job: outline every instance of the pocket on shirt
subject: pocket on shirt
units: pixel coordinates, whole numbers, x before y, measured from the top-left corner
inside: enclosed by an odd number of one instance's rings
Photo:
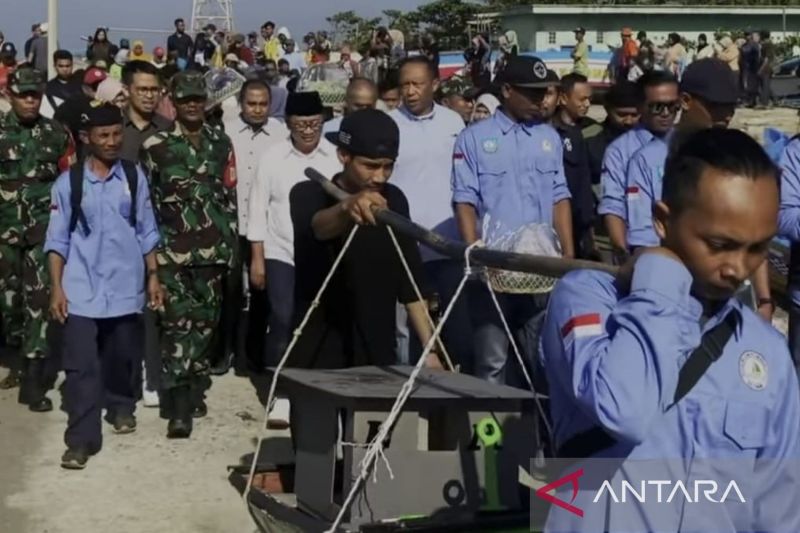
[[[724,421],[724,436],[731,441],[742,450],[757,450],[763,448],[768,441],[770,422],[770,413],[768,408],[756,403],[738,400],[727,400]]]

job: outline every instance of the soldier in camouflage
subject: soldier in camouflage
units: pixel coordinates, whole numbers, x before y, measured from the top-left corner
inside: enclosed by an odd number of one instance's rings
[[[61,125],[40,115],[40,108],[46,84],[45,74],[30,68],[20,68],[10,75],[8,89],[12,111],[0,117],[0,242],[0,312],[7,344],[19,348],[20,368],[15,369],[2,384],[6,389],[15,385],[15,371],[21,370],[19,402],[28,405],[30,410],[40,412],[52,410],[52,404],[46,396],[44,359],[48,353],[47,332],[48,328],[49,280],[43,244],[50,213],[50,189],[56,178],[72,164],[75,152],[71,137]]]
[[[223,279],[238,263],[238,245],[235,162],[231,141],[223,132],[204,123],[204,108],[206,101],[206,84],[201,74],[184,71],[173,79],[171,92],[178,117],[173,129],[158,133],[146,140],[142,150],[141,161],[151,176],[152,197],[162,233],[162,246],[157,254],[161,282],[168,294],[160,315],[163,366],[161,381],[162,416],[169,419],[167,438],[189,438],[192,428],[192,419],[206,415],[206,406],[197,392],[208,382],[209,358],[215,332],[220,324]]]

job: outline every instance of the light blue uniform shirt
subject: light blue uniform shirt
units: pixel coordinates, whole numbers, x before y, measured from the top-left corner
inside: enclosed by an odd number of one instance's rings
[[[388,113],[398,125],[400,136],[399,154],[390,181],[402,190],[409,202],[411,220],[448,238],[460,240],[451,202],[450,180],[453,167],[453,151],[458,134],[464,129],[463,119],[455,112],[436,103],[431,113],[421,116],[415,116],[403,106]],[[420,247],[423,261],[437,260],[444,257],[424,247]]]
[[[785,148],[779,162],[782,173],[781,182],[781,196],[779,216],[779,235],[786,238],[795,246],[800,245],[800,139],[793,139]],[[800,305],[800,287],[789,284],[790,294],[795,305]],[[797,264],[789,268],[800,268]]]
[[[343,116],[339,116],[327,121],[323,124],[323,135],[329,133],[334,133],[339,131],[341,124],[343,120]]]
[[[483,239],[490,244],[495,237],[514,231],[527,224],[536,223],[553,224],[553,205],[570,198],[563,167],[562,141],[556,130],[547,124],[519,124],[512,120],[499,108],[492,117],[474,124],[462,132],[458,138],[453,156],[453,202],[475,205],[484,229]]]
[[[606,149],[603,159],[601,177],[601,197],[597,211],[601,215],[614,215],[624,220],[627,220],[626,193],[628,164],[633,154],[653,138],[652,132],[641,126],[637,126],[613,141]]]
[[[554,506],[550,512],[546,531],[573,532],[705,531],[800,531],[798,522],[800,419],[800,391],[784,336],[734,298],[701,327],[702,305],[690,294],[693,278],[682,263],[650,252],[637,261],[629,293],[622,292],[612,275],[590,270],[574,271],[563,278],[554,289],[542,333],[542,359],[549,385],[550,405],[557,448],[574,436],[598,425],[618,442],[592,457],[618,458],[633,469],[645,468],[641,460],[658,459],[670,465],[670,474],[686,483],[695,477],[720,480],[719,499],[728,481],[735,478],[749,504],[716,506],[711,516],[686,502],[636,509],[636,502],[621,506],[603,499],[593,504],[598,489],[584,479],[574,504],[585,512],[582,518]],[[728,312],[738,314],[738,325],[722,353],[691,390],[677,404],[673,404],[680,369],[701,341],[701,335],[721,322]],[[727,459],[712,476],[702,470],[710,459]],[[573,497],[569,483],[556,491],[556,496],[569,503]],[[625,466],[609,473],[615,480],[630,473]]]
[[[627,185],[626,189],[627,209],[627,242],[629,246],[657,246],[660,241],[655,232],[652,215],[653,204],[661,199],[663,175],[671,134],[664,138],[654,137],[638,151],[633,155],[628,165]]]
[[[69,172],[63,173],[54,184],[51,194],[51,211],[44,252],[55,252],[66,260],[62,281],[68,302],[68,314],[92,318],[111,318],[142,312],[145,302],[145,266],[143,257],[149,253],[158,245],[160,238],[150,198],[148,181],[138,166],[136,228],[130,226],[131,195],[122,165],[118,161],[107,180],[100,180],[88,167],[84,166],[83,197],[81,207],[91,231],[87,237],[80,221],[74,232],[68,232],[71,215]]]

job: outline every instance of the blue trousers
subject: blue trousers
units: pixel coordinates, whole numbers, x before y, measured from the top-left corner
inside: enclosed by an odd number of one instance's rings
[[[268,322],[268,331],[265,343],[265,362],[267,367],[276,366],[286,350],[292,334],[294,322],[295,280],[295,266],[276,260],[267,259],[266,264],[266,271],[267,289],[270,307]]]
[[[68,425],[65,434],[65,442],[68,447],[84,446],[94,453],[98,452],[102,445],[102,409],[107,408],[107,416],[110,420],[117,415],[132,415],[135,409],[144,345],[144,334],[140,315],[134,315],[105,319],[94,319],[70,314],[65,324],[63,332],[63,365],[66,375],[64,390],[64,402],[68,417]]]
[[[522,372],[510,347],[510,343],[497,310],[485,285],[481,291],[476,293],[470,302],[475,343],[475,376],[494,383],[511,385],[527,389]],[[549,294],[531,295],[502,294],[497,293],[497,297],[537,392],[546,393],[546,387],[539,357],[539,341]]]

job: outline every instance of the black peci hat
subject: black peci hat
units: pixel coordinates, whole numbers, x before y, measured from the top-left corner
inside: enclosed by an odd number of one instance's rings
[[[382,158],[397,159],[400,139],[398,126],[392,118],[384,112],[373,109],[364,109],[348,115],[343,119],[339,131],[327,133],[326,138],[335,145],[355,155],[371,158]]]

